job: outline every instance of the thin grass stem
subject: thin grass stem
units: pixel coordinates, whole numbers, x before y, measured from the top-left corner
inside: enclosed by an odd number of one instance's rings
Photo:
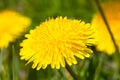
[[[78,76],[74,73],[70,66],[66,63],[66,68],[67,70],[74,79],[75,80],[80,80]]]

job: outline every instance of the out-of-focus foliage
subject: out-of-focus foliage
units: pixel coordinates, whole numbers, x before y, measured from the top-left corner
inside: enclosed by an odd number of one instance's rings
[[[48,19],[48,17],[64,16],[67,16],[69,18],[73,18],[85,20],[86,22],[90,22],[92,17],[91,15],[93,14],[94,10],[93,5],[93,1],[91,0],[3,0],[1,1],[0,2],[0,9],[11,8],[16,10],[32,18],[35,25],[35,23],[37,24],[46,19]]]

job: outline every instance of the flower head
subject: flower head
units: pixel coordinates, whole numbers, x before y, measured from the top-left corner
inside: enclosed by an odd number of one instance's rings
[[[15,40],[20,34],[22,32],[26,29],[25,28],[29,26],[31,21],[29,18],[25,17],[14,11],[10,10],[4,10],[6,11],[1,11],[0,14],[0,48],[3,48],[8,46],[9,42],[11,42]]]
[[[92,25],[95,29],[96,33],[96,38],[97,44],[96,42],[96,47],[99,51],[103,51],[109,54],[112,54],[115,50],[115,48],[110,35],[102,18],[100,15],[101,14],[96,14],[93,18],[92,23],[91,27]],[[120,36],[119,38],[120,32],[119,33],[120,27],[120,4],[119,6],[120,2],[120,1],[116,1],[118,2],[110,2],[103,4],[103,10],[104,12],[109,25],[110,25],[110,28],[115,39],[120,49]]]
[[[28,63],[33,62],[32,68],[37,68],[38,71],[41,67],[44,69],[48,66],[46,65],[51,65],[52,68],[56,68],[59,69],[61,64],[62,67],[65,67],[65,62],[69,63],[67,64],[69,65],[76,64],[77,62],[75,58],[75,56],[81,59],[84,59],[84,57],[89,57],[91,52],[93,51],[88,48],[87,49],[87,45],[91,44],[93,40],[92,37],[93,30],[92,29],[90,25],[91,24],[85,24],[85,23],[78,20],[73,20],[65,18],[67,17],[61,18],[63,17],[58,17],[55,19],[50,19],[42,23],[33,30],[30,31],[30,34],[27,34],[25,35],[27,39],[25,40],[20,44],[22,47],[20,51],[21,60],[22,59],[28,60]]]

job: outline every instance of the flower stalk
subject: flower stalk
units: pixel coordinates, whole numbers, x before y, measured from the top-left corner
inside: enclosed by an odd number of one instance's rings
[[[78,76],[74,73],[70,66],[66,63],[66,68],[67,70],[74,79],[75,80],[80,80]]]

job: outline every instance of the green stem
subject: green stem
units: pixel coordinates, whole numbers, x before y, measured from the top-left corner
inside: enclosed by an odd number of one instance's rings
[[[3,79],[3,74],[2,73],[3,69],[2,68],[3,56],[3,51],[4,49],[2,47],[0,54],[0,79]]]
[[[14,44],[12,47],[12,57],[13,55],[12,64],[12,68],[13,80],[15,80],[15,71],[14,68],[15,70],[14,59],[14,52],[15,54],[14,50],[15,52],[14,48]]]
[[[99,78],[100,73],[102,69],[102,67],[104,60],[105,55],[103,54],[101,54],[99,58],[98,66],[97,67],[95,71],[94,78],[93,80],[98,80]]]
[[[78,76],[74,73],[70,66],[66,63],[66,68],[67,70],[71,75],[74,79],[75,80],[80,80]]]

